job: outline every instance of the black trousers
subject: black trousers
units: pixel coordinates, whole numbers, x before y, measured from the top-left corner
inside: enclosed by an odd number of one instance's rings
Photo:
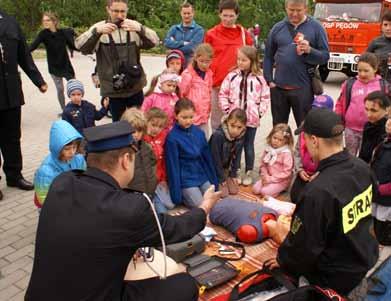
[[[198,288],[194,279],[190,275],[183,273],[168,277],[164,280],[160,280],[159,278],[153,278],[144,280],[132,281],[126,282],[125,286],[124,295],[122,299],[124,301],[170,301],[168,300],[177,301],[198,301]]]
[[[120,120],[121,117],[123,113],[127,108],[134,107],[141,107],[142,103],[143,103],[144,97],[143,91],[141,91],[129,97],[125,98],[111,98],[110,96],[109,106],[112,117],[112,121],[114,122]]]
[[[313,101],[314,96],[311,87],[297,89],[291,90],[287,90],[277,87],[271,89],[271,109],[272,113],[273,125],[280,123],[288,123],[290,111],[292,107],[292,109],[295,121],[298,128],[311,108]]]
[[[7,180],[16,180],[22,177],[21,173],[22,167],[22,158],[20,141],[21,135],[21,107],[5,110],[0,110],[0,149],[4,162],[3,169],[6,176]],[[0,167],[1,165],[1,156],[0,158]]]

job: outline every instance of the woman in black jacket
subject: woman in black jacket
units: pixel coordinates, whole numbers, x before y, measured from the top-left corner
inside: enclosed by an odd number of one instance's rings
[[[42,43],[44,44],[47,52],[48,70],[56,86],[58,99],[62,110],[65,108],[65,102],[63,78],[65,78],[67,81],[75,77],[75,73],[69,58],[67,47],[71,50],[75,50],[74,41],[74,32],[72,28],[61,29],[58,27],[59,21],[58,17],[53,12],[44,12],[42,19],[42,24],[44,28],[38,35],[31,45],[29,50],[32,52]]]

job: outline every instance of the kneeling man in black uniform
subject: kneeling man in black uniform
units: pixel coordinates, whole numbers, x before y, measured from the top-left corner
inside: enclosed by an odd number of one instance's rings
[[[327,288],[331,288],[341,294],[346,295],[364,278],[368,270],[376,263],[378,256],[378,244],[369,231],[372,223],[371,212],[371,205],[376,189],[376,183],[366,163],[359,159],[351,156],[343,147],[343,126],[340,117],[327,109],[313,109],[308,114],[301,129],[305,134],[306,146],[313,159],[319,163],[317,171],[319,175],[306,185],[298,196],[291,195],[292,199],[296,197],[297,207],[292,217],[291,228],[286,238],[278,250],[277,258],[267,261],[266,265],[272,268],[279,266],[288,273],[295,276],[303,276],[312,284]]]
[[[198,299],[198,289],[193,278],[186,274],[178,274],[163,280],[157,278],[128,282],[124,281],[124,276],[133,255],[138,248],[146,246],[158,246],[161,242],[157,225],[149,204],[142,194],[124,189],[133,178],[135,149],[133,145],[132,130],[128,123],[123,121],[87,129],[84,133],[87,140],[87,172],[74,171],[61,174],[53,181],[40,215],[36,240],[36,245],[33,269],[25,300],[30,301],[70,301],[83,300],[99,301],[174,300],[189,301]],[[220,193],[216,193],[210,189],[204,194],[204,201],[199,208],[195,208],[180,216],[159,215],[166,243],[173,243],[189,239],[203,229],[210,209],[220,197]]]

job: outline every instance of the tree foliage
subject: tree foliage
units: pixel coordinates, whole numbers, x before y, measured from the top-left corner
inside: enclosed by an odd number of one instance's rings
[[[107,18],[105,8],[106,0],[0,0],[0,8],[17,18],[27,36],[31,38],[35,36],[40,27],[42,12],[48,10],[56,12],[60,17],[62,26],[73,27],[77,32],[81,32],[97,21]],[[179,7],[183,0],[129,0],[129,16],[134,18],[157,31],[160,37],[164,36],[170,26],[180,21]],[[272,25],[284,16],[284,0],[240,0],[240,9],[239,22],[247,27],[252,26],[257,23],[261,26],[262,32],[261,36],[265,37]],[[219,0],[194,0],[192,1],[196,9],[196,21],[205,28],[208,29],[219,22],[217,8]]]

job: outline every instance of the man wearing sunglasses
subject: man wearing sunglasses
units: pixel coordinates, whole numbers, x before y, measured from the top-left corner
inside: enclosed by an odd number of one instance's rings
[[[37,233],[33,270],[25,298],[26,301],[69,301],[73,300],[96,301],[102,300],[123,301],[166,301],[170,300],[181,301],[198,301],[198,289],[194,279],[187,274],[176,274],[161,280],[157,277],[143,280],[131,281],[123,281],[128,266],[136,250],[142,247],[155,247],[161,245],[161,241],[158,226],[149,203],[143,194],[126,189],[134,174],[135,142],[132,136],[133,129],[125,120],[109,124],[85,129],[84,134],[87,141],[87,170],[66,172],[57,177],[52,183],[40,215]],[[171,216],[167,214],[159,214],[158,218],[167,244],[188,240],[202,230],[205,226],[207,214],[222,194],[211,188],[204,195],[204,199],[199,208],[195,208],[180,216]]]
[[[140,107],[144,99],[143,88],[146,84],[146,77],[141,65],[140,58],[140,49],[149,49],[155,47],[159,42],[159,38],[155,32],[136,21],[127,18],[128,8],[127,0],[107,0],[107,4],[106,8],[108,15],[108,19],[97,23],[90,27],[90,29],[78,37],[75,42],[76,47],[84,54],[91,54],[96,51],[97,65],[97,72],[100,83],[100,91],[102,96],[106,96],[110,98],[110,103],[109,107],[111,112],[113,121],[118,121],[126,108],[135,106]]]

